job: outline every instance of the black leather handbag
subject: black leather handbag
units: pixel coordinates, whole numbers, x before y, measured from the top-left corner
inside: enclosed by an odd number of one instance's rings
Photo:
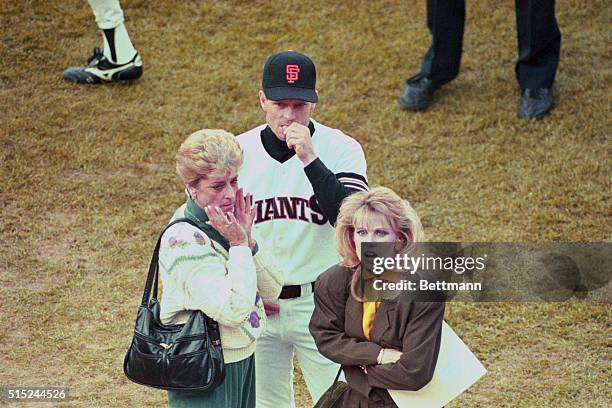
[[[225,368],[218,323],[199,310],[192,312],[187,322],[181,325],[163,325],[160,321],[160,306],[158,300],[158,263],[161,238],[166,229],[179,222],[186,222],[197,227],[194,222],[186,218],[181,218],[170,223],[159,237],[150,264],[142,300],[137,314],[132,342],[124,358],[124,372],[128,379],[139,384],[166,390],[179,391],[209,391],[219,386],[225,378]],[[153,297],[149,297],[153,285]]]
[[[313,408],[339,408],[343,407],[343,403],[344,395],[349,388],[348,384],[342,381],[339,381],[339,377],[342,370],[342,368],[340,368],[336,377],[333,383],[325,392],[319,399],[316,404]]]

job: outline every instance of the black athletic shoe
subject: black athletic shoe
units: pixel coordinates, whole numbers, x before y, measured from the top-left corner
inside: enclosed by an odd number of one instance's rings
[[[518,115],[519,118],[534,119],[541,119],[550,113],[553,105],[553,101],[552,90],[548,88],[539,88],[535,89],[525,89],[522,95]]]
[[[93,55],[89,58],[87,67],[75,67],[67,69],[63,73],[63,78],[79,83],[87,83],[92,84],[105,82],[132,81],[141,77],[143,72],[143,65],[140,57],[137,52],[133,59],[125,64],[117,65],[112,63],[105,57],[100,49],[96,47],[93,51]]]
[[[437,88],[429,77],[418,74],[406,81],[406,87],[400,97],[399,102],[401,108],[407,110],[416,111],[426,109],[431,102],[433,94]]]

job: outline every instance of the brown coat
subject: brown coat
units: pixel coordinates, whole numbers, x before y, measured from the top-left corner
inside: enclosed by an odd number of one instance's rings
[[[385,389],[410,390],[415,391],[426,385],[432,378],[438,356],[445,303],[425,302],[416,302],[401,294],[396,300],[382,302],[375,316],[370,336],[371,341],[366,340],[362,328],[363,313],[361,304],[350,295],[350,280],[354,270],[337,265],[331,268],[319,276],[316,282],[314,294],[315,306],[309,327],[320,353],[341,365],[350,388],[344,403],[344,407],[397,407]],[[403,355],[396,363],[377,365],[377,358],[381,348],[394,348],[402,351]],[[359,366],[367,366],[367,375]]]

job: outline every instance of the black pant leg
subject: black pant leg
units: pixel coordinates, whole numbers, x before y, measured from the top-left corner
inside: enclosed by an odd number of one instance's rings
[[[465,0],[427,0],[427,24],[432,37],[432,42],[423,59],[420,74],[429,77],[438,86],[450,81],[458,75],[460,67],[465,18]]]
[[[519,55],[516,65],[516,76],[522,90],[529,88],[550,88],[553,84],[558,65],[561,43],[561,34],[557,24],[554,10],[555,6],[555,0],[515,0],[516,10],[518,46]]]

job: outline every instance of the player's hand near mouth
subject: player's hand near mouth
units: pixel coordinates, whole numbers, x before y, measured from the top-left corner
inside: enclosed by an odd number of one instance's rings
[[[306,166],[313,162],[317,157],[314,151],[311,138],[310,131],[308,127],[296,122],[295,122],[286,128],[285,133],[285,139],[288,147],[295,150],[297,156],[303,163]]]

